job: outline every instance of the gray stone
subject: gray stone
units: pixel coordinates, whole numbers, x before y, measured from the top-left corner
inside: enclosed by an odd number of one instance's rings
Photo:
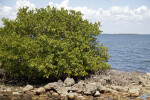
[[[85,100],[87,99],[83,96],[79,96],[74,100]]]
[[[42,87],[41,87],[36,90],[36,94],[40,94],[45,93],[45,89]]]
[[[100,92],[98,91],[96,91],[94,95],[95,96],[100,96]]]
[[[96,83],[94,82],[92,83],[90,83],[86,84],[84,89],[83,90],[84,93],[87,94],[91,95],[91,94],[95,93],[95,92],[97,89]]]
[[[67,96],[68,94],[68,88],[64,87],[57,87],[56,89],[57,93],[59,93],[61,95]]]
[[[75,99],[76,96],[77,98],[78,94],[75,92],[71,93],[68,94],[69,99]]]
[[[57,93],[53,93],[52,96],[55,96],[53,97],[58,98],[59,96],[59,94]]]
[[[6,90],[7,92],[11,92],[12,91],[11,88],[7,88]]]
[[[83,90],[83,85],[76,84],[72,86],[71,89],[73,91],[78,92],[82,92]]]
[[[62,83],[64,82],[60,79],[56,82],[58,83]]]
[[[85,85],[84,81],[82,80],[80,81],[76,84],[74,84],[71,88],[72,91],[78,92],[82,92]]]
[[[146,73],[147,76],[150,76],[150,73]]]
[[[48,84],[44,86],[45,90],[56,89],[58,87],[58,83],[56,82],[52,82],[54,83],[48,83]]]
[[[14,92],[11,94],[15,95],[19,95],[19,93],[18,92]]]
[[[102,84],[100,85],[106,85],[106,80],[102,79],[98,79],[100,80],[98,82]]]
[[[71,86],[75,84],[75,82],[73,78],[71,78],[67,77],[64,82],[65,86]]]
[[[23,91],[29,91],[33,89],[33,86],[31,85],[25,85],[27,86],[23,88]]]
[[[124,87],[120,86],[111,86],[112,89],[117,91],[120,92],[127,92],[129,87],[125,86]]]
[[[97,89],[101,92],[103,92],[107,90],[107,88],[99,83],[97,85]]]
[[[82,80],[81,80],[77,83],[80,85],[84,85],[86,83]]]
[[[129,92],[130,96],[136,97],[139,96],[139,90],[137,89],[130,89]]]

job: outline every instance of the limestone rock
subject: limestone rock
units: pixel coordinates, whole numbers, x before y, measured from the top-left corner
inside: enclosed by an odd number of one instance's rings
[[[83,80],[79,81],[76,85],[75,83],[71,88],[72,91],[78,92],[82,92],[85,84]]]
[[[38,100],[40,98],[36,95],[34,96],[32,96],[32,100]]]
[[[94,81],[93,83],[89,83],[85,85],[85,87],[83,91],[85,94],[89,94],[90,95],[94,93],[95,93],[95,92],[97,89],[96,83]]]
[[[63,95],[60,95],[60,100],[68,100],[68,97]]]
[[[99,83],[101,83],[101,85],[106,85],[106,80],[102,79],[99,79]]]
[[[61,94],[59,95],[63,94],[65,96],[69,95],[68,94],[68,88],[64,87],[57,87],[56,89],[57,93]]]
[[[25,85],[27,86],[23,88],[23,91],[29,91],[33,89],[33,86],[31,85]]]
[[[42,87],[41,87],[36,90],[36,94],[41,94],[45,92],[45,89]]]
[[[100,96],[100,92],[99,91],[95,91],[97,92],[93,95],[96,96]]]
[[[136,97],[139,96],[139,90],[137,89],[130,89],[129,92],[130,96]]]
[[[7,88],[6,91],[7,92],[11,92],[13,90],[11,88]]]
[[[19,93],[18,92],[14,92],[11,94],[15,95],[19,95]]]
[[[49,97],[45,94],[41,94],[41,95],[38,96],[44,98],[45,98],[45,99]]]
[[[64,82],[65,86],[71,86],[75,84],[75,82],[73,78],[71,78],[67,77]]]
[[[57,93],[53,93],[52,96],[55,96],[53,97],[58,98],[59,96],[59,94]]]
[[[82,80],[81,80],[77,83],[80,85],[84,85],[86,83]]]
[[[146,97],[147,100],[150,100],[150,97]]]
[[[50,90],[50,93],[53,94],[55,92],[52,90]]]
[[[85,100],[87,99],[83,96],[79,96],[74,100]]]
[[[97,85],[97,89],[102,93],[104,93],[107,89],[107,88],[99,83]]]
[[[49,83],[46,85],[44,87],[45,90],[56,89],[57,86],[58,88],[58,86],[57,82],[52,82],[54,83]]]
[[[62,84],[64,82],[60,79],[56,82]]]
[[[147,76],[150,76],[150,73],[146,73]]]
[[[71,93],[69,93],[68,95],[69,99],[72,99],[70,100],[74,99],[76,99],[74,98],[78,96],[79,95],[75,92]]]
[[[112,89],[117,91],[120,92],[127,92],[129,87],[125,86],[124,87],[120,86],[111,86]]]

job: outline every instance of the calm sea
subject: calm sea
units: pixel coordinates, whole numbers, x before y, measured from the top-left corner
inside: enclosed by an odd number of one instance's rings
[[[150,35],[126,35],[116,34],[118,35],[112,34],[103,34],[99,36],[98,39],[101,44],[102,42],[104,46],[108,47],[110,58],[108,63],[114,68],[119,70],[132,71],[149,72],[150,72]]]

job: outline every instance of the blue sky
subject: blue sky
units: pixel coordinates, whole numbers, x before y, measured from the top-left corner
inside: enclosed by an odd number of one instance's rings
[[[0,0],[0,18],[6,17],[5,18],[15,19],[16,17],[17,10],[19,7],[28,6],[32,9],[37,8],[45,7],[48,5],[57,7],[59,10],[62,6],[63,7],[66,9],[73,9],[77,11],[81,11],[84,15],[83,17],[84,19],[88,19],[89,21],[94,22],[100,21],[102,26],[100,29],[104,32],[102,33],[111,33],[109,34],[118,33],[131,33],[146,34],[150,34],[150,28],[149,30],[150,24],[150,0]],[[0,26],[2,26],[2,21],[0,21]]]

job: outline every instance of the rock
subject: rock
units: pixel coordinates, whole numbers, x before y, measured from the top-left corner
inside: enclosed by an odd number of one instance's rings
[[[58,83],[62,83],[64,82],[60,79],[56,82]]]
[[[76,99],[74,98],[78,96],[79,95],[75,92],[71,93],[69,93],[68,95],[69,99],[72,99],[70,100],[74,99]]]
[[[120,92],[127,92],[129,87],[125,86],[124,87],[118,86],[111,86],[112,89],[117,91]]]
[[[115,90],[114,91],[113,89],[112,94],[117,95],[118,95],[119,92]]]
[[[54,83],[49,83],[46,85],[44,87],[45,90],[56,89],[57,86],[58,88],[58,86],[57,82],[52,82]]]
[[[100,85],[106,85],[106,80],[102,79],[98,79],[100,80],[98,82],[102,84]]]
[[[20,97],[18,96],[12,96],[12,98],[11,96],[9,100],[20,100]],[[7,98],[4,99],[7,100],[8,100],[8,96]]]
[[[55,96],[53,97],[58,98],[59,96],[59,94],[57,93],[53,93],[52,96]]]
[[[65,85],[62,80],[59,79],[57,82],[57,86],[65,86]]]
[[[101,92],[99,93],[104,93],[107,89],[107,88],[99,83],[97,85],[97,89]]]
[[[42,87],[41,87],[36,90],[36,94],[40,94],[45,93],[45,89]]]
[[[95,91],[97,92],[93,95],[97,97],[98,96],[100,96],[100,92],[99,91]]]
[[[86,86],[83,90],[84,93],[87,94],[91,95],[91,94],[95,93],[95,92],[97,89],[96,83],[94,81],[93,83],[89,83],[84,86]]]
[[[26,85],[25,89],[24,87],[23,90],[24,91],[29,91],[33,89],[33,86],[31,85]]]
[[[32,100],[38,100],[40,98],[36,95],[32,97]]]
[[[63,95],[61,95],[60,98],[60,100],[68,100],[68,97]]]
[[[7,88],[6,91],[7,92],[11,92],[12,91],[11,88]]]
[[[19,95],[19,93],[18,92],[14,92],[11,94],[15,95]]]
[[[47,99],[49,97],[45,94],[43,94],[39,95],[40,98]]]
[[[145,100],[139,97],[137,97],[136,100]],[[145,99],[148,100],[150,99]]]
[[[71,86],[75,84],[75,82],[73,78],[71,78],[67,77],[64,82],[65,86]]]
[[[86,96],[87,100],[98,100],[100,99],[96,99],[92,96],[87,96],[87,98]]]
[[[150,76],[150,73],[146,73],[147,76]]]
[[[82,80],[81,80],[77,83],[80,85],[84,85],[86,83]]]
[[[50,90],[50,93],[53,94],[55,92],[52,90]]]
[[[79,93],[82,92],[85,85],[84,81],[83,80],[79,81],[76,85],[75,83],[71,88],[72,91],[79,92]]]
[[[146,97],[147,100],[150,100],[150,97]]]
[[[79,96],[74,100],[85,100],[87,99],[83,96]]]
[[[52,96],[51,95],[50,91],[46,91],[46,95],[48,96]]]
[[[139,85],[142,84],[140,85],[146,86],[147,84],[147,79],[146,79],[141,76],[139,76]]]
[[[73,91],[78,92],[82,92],[83,90],[83,85],[76,84],[72,86],[71,89]]]
[[[56,89],[57,93],[62,94],[66,96],[68,95],[68,88],[64,87],[57,87]]]
[[[110,84],[111,82],[111,77],[109,76],[107,76],[103,78],[107,84]]]
[[[27,91],[26,91],[26,94],[34,96],[33,95],[37,92]]]
[[[137,89],[130,89],[129,92],[130,96],[136,97],[139,96],[139,90]]]

